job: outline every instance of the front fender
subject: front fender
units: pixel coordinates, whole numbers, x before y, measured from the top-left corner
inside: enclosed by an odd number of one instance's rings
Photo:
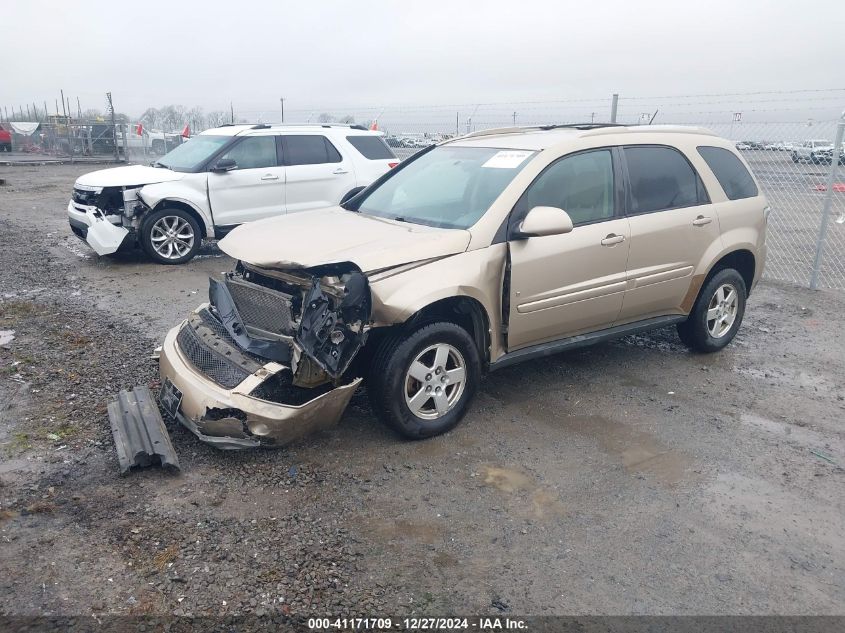
[[[202,220],[207,237],[214,237],[214,227],[213,218],[207,196],[207,178],[195,179],[186,178],[178,181],[150,184],[141,188],[138,193],[139,198],[150,208],[154,208],[163,202],[169,200],[187,205],[195,211]]]
[[[491,358],[496,358],[501,337],[502,291],[507,249],[507,244],[496,244],[489,247],[461,253],[440,259],[389,277],[370,282],[373,303],[372,314],[373,326],[380,327],[403,323],[422,309],[440,300],[455,297],[469,297],[477,300],[487,313],[490,325],[492,343]]]

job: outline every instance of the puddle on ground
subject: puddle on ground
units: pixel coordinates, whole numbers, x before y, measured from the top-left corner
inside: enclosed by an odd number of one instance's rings
[[[500,467],[486,466],[484,469],[485,478],[484,483],[492,486],[504,492],[512,493],[518,490],[523,490],[532,486],[533,482],[528,476],[516,470]]]
[[[483,483],[505,493],[524,498],[523,513],[538,519],[556,516],[562,516],[565,512],[565,508],[558,495],[550,489],[539,485],[534,478],[518,470],[514,469],[495,466],[484,466],[482,470],[484,476]]]
[[[666,486],[672,486],[695,477],[692,471],[693,459],[665,445],[652,435],[615,421],[594,415],[592,416],[562,416],[548,422],[568,432],[595,439],[603,451],[620,461],[628,472],[647,474]]]

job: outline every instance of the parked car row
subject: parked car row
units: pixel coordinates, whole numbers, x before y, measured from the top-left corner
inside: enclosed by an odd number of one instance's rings
[[[788,151],[793,162],[797,163],[804,162],[815,164],[830,164],[834,153],[833,142],[823,139],[810,139],[800,143],[782,142],[775,143],[752,141],[742,141],[735,143],[736,149],[743,151],[755,150]],[[845,164],[845,145],[838,152],[838,164]]]

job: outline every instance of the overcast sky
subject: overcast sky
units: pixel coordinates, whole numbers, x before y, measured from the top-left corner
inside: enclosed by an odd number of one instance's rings
[[[845,88],[845,0],[722,0],[541,2],[531,0],[489,1],[333,1],[287,2],[147,0],[136,3],[101,1],[46,2],[30,0],[4,6],[1,51],[0,107],[46,102],[52,111],[60,89],[83,108],[103,108],[105,91],[112,91],[117,110],[135,116],[148,107],[169,104],[198,105],[207,110],[228,109],[231,100],[237,112],[278,112],[279,96],[287,97],[286,108],[293,113],[357,106],[379,108],[403,104],[460,104],[604,98],[617,91],[625,98],[689,94]],[[817,94],[816,113],[832,117],[845,105],[845,92]],[[605,106],[600,101],[583,103],[584,111]],[[730,100],[715,100],[718,107],[731,108]]]

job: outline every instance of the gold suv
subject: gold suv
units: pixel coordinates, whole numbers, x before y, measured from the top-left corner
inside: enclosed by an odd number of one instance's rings
[[[619,336],[674,324],[682,341],[698,352],[717,352],[733,339],[742,321],[748,295],[763,272],[768,206],[747,166],[731,143],[703,129],[667,126],[570,125],[488,130],[447,141],[417,153],[342,205],[241,225],[220,242],[220,248],[239,262],[232,272],[210,280],[209,301],[168,334],[161,354],[162,406],[201,438],[224,449],[278,444],[338,422],[355,389],[364,381],[375,412],[407,438],[424,438],[448,431],[463,418],[485,372]]]

